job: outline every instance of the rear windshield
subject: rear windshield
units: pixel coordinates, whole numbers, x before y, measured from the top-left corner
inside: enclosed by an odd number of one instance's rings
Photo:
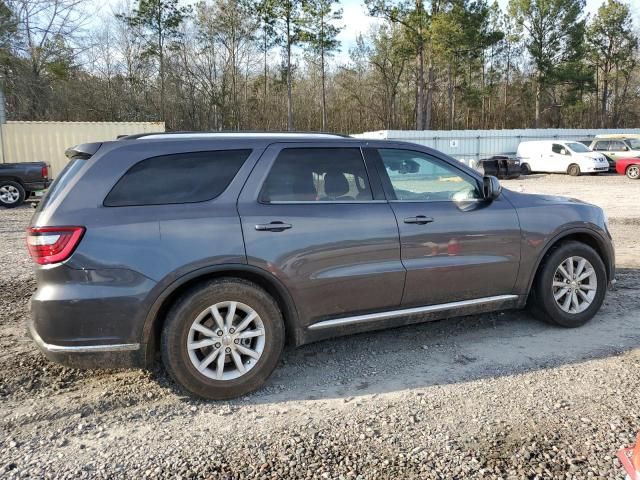
[[[76,176],[78,172],[85,163],[84,159],[77,158],[72,160],[71,160],[53,182],[37,207],[36,211],[41,211],[58,197],[60,193],[69,182]]]
[[[104,201],[104,205],[109,207],[190,203],[208,201],[220,195],[227,187],[252,151],[248,150],[229,150],[183,153],[154,157],[143,160],[131,167],[115,185]]]

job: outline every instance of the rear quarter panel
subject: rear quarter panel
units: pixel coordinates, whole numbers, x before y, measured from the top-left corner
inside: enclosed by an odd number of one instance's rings
[[[32,226],[51,226],[78,225],[86,227],[85,235],[73,255],[63,264],[64,268],[83,271],[95,278],[110,278],[116,281],[102,283],[100,291],[88,292],[89,285],[78,285],[97,301],[101,297],[109,298],[128,286],[116,280],[120,278],[136,278],[138,283],[144,286],[144,291],[137,291],[139,300],[136,307],[127,311],[131,340],[140,340],[145,317],[152,305],[167,287],[184,275],[204,267],[220,264],[246,264],[246,259],[241,228],[236,205],[238,192],[263,149],[263,145],[234,142],[189,141],[161,142],[135,140],[116,142],[102,149],[86,163],[82,171],[48,207],[33,217]],[[129,168],[141,160],[154,156],[188,152],[220,150],[225,148],[254,149],[225,191],[217,199],[196,203],[141,206],[103,207],[104,198],[119,179]],[[36,267],[40,276],[40,285],[46,285],[55,268]],[[69,292],[71,301],[82,292]],[[59,294],[63,295],[63,289],[58,289]]]
[[[626,170],[628,166],[632,164],[636,164],[640,165],[640,159],[637,159],[630,158],[626,159],[621,159],[617,160],[615,166],[617,173],[624,175],[626,174]]]

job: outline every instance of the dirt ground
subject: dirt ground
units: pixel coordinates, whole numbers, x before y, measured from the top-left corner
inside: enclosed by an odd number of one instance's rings
[[[600,313],[586,326],[572,331],[548,326],[519,311],[464,317],[327,341],[285,351],[282,362],[264,389],[242,399],[226,402],[205,402],[187,398],[176,389],[159,365],[152,370],[78,371],[47,362],[24,333],[29,298],[35,286],[23,237],[32,209],[0,210],[0,478],[341,478],[429,478],[556,478],[561,479],[624,478],[614,452],[631,443],[640,427],[640,242],[640,183],[615,175],[572,177],[561,175],[534,175],[502,183],[508,188],[528,192],[566,195],[603,206],[609,216],[617,251],[618,287],[609,293]]]

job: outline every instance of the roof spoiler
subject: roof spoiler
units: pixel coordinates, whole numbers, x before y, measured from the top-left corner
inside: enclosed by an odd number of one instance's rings
[[[89,143],[81,144],[68,148],[65,152],[65,156],[70,159],[81,159],[85,160],[88,159],[95,154],[102,144],[102,142],[98,142],[96,143]]]

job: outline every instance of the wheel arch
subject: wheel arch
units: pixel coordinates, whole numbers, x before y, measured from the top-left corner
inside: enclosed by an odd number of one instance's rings
[[[601,235],[593,230],[584,228],[585,229],[573,229],[559,233],[549,241],[537,259],[527,287],[527,296],[530,295],[534,281],[539,273],[544,262],[548,257],[552,250],[562,244],[569,241],[575,241],[583,243],[593,248],[603,261],[607,274],[607,279],[611,280],[613,276],[613,268],[606,242]]]
[[[292,297],[282,282],[269,273],[257,267],[244,264],[225,264],[202,268],[184,275],[166,287],[154,302],[146,317],[142,334],[142,341],[145,346],[145,364],[150,364],[159,348],[159,340],[167,311],[179,296],[196,284],[218,278],[240,278],[256,284],[272,296],[280,308],[284,319],[287,342],[296,346],[302,344],[302,338],[298,320],[298,314]]]
[[[26,190],[25,185],[22,180],[18,177],[13,176],[9,175],[0,175],[0,182],[5,181],[11,181],[15,182],[19,184]]]

